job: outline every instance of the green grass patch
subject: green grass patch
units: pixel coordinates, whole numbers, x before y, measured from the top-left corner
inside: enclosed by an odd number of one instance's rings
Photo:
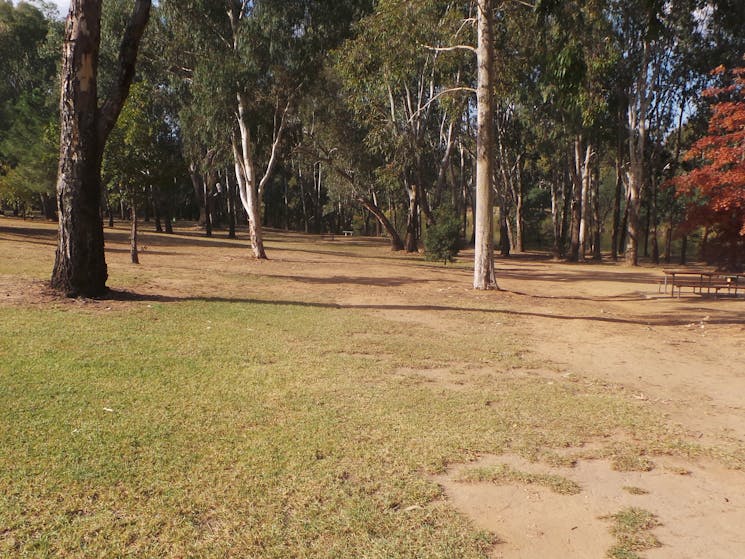
[[[575,482],[563,476],[548,474],[537,474],[520,471],[504,464],[494,466],[471,468],[466,470],[459,480],[469,482],[492,482],[500,484],[519,484],[538,485],[549,489],[558,494],[575,495],[581,493],[581,487]]]
[[[614,515],[606,518],[614,521],[610,532],[616,537],[618,543],[609,550],[607,555],[609,559],[640,559],[638,552],[660,547],[662,543],[650,532],[656,527],[661,526],[656,516],[648,511],[636,507],[632,507],[620,511]]]
[[[427,475],[484,453],[514,452],[526,456],[623,431],[654,446],[668,444],[668,433],[657,417],[613,393],[566,383],[499,375],[519,359],[514,347],[468,331],[435,332],[425,327],[367,316],[362,311],[304,304],[189,300],[165,303],[138,302],[94,310],[70,304],[47,308],[0,307],[0,520],[0,556],[67,557],[251,557],[486,558],[494,540],[441,501],[441,490]],[[447,366],[465,372],[458,390],[411,375],[395,374],[398,368]],[[469,369],[495,371],[468,378]]]

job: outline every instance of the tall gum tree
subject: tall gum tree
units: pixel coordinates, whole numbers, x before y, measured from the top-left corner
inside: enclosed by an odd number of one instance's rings
[[[275,172],[282,162],[288,142],[287,133],[299,99],[316,75],[325,52],[342,40],[351,21],[364,11],[368,0],[353,0],[342,3],[329,0],[289,0],[282,2],[263,0],[163,0],[162,5],[175,30],[183,50],[193,53],[192,67],[189,72],[192,92],[199,88],[210,93],[203,97],[209,111],[231,113],[223,135],[233,157],[240,199],[249,219],[249,230],[253,255],[257,259],[265,259],[261,214],[264,190],[270,186]]]
[[[101,29],[101,14],[102,2],[98,0],[72,0],[67,18],[62,60],[60,114],[60,155],[57,185],[57,200],[59,220],[57,249],[51,281],[52,287],[70,296],[99,296],[106,292],[107,269],[105,258],[101,204],[102,194],[101,167],[105,143],[125,102],[134,74],[139,44],[149,17],[151,0],[136,0],[121,42],[115,82],[110,95],[103,103],[99,103],[97,78]]]
[[[493,96],[494,76],[493,13],[492,0],[478,0],[477,5],[477,27],[478,31],[477,60],[477,126],[476,159],[476,214],[474,223],[475,231],[474,288],[482,290],[497,288],[494,264],[493,229],[493,191],[492,193],[494,138],[494,100]]]

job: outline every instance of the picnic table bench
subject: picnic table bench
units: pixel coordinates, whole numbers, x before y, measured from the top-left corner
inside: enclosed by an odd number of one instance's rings
[[[671,291],[671,296],[675,296],[676,287],[680,298],[683,288],[691,288],[694,295],[698,289],[699,295],[708,294],[713,294],[717,298],[721,291],[726,290],[728,294],[737,296],[738,287],[745,287],[745,275],[723,273],[713,269],[693,268],[672,268],[663,270],[664,278],[660,283],[665,293],[669,284]]]

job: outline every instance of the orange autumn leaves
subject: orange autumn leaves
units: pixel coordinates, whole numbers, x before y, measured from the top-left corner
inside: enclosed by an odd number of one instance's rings
[[[715,227],[725,234],[745,236],[745,68],[736,68],[728,71],[721,65],[711,73],[717,75],[728,74],[728,86],[708,88],[703,94],[712,100],[712,112],[709,122],[707,135],[695,142],[683,158],[697,165],[693,170],[672,180],[678,195],[685,195],[694,200],[688,210],[688,224],[692,226],[704,226]]]

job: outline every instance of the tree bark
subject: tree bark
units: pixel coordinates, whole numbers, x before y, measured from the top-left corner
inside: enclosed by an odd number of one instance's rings
[[[225,182],[228,217],[228,238],[232,239],[236,238],[236,210],[235,189],[230,179],[230,169],[225,169]]]
[[[58,243],[51,281],[52,287],[70,296],[97,296],[106,293],[107,269],[104,250],[103,224],[100,211],[102,194],[101,167],[104,146],[126,99],[133,76],[138,48],[150,12],[150,0],[137,0],[122,40],[115,86],[110,97],[99,107],[97,79],[100,36],[101,2],[97,0],[72,0],[66,24],[61,77],[60,122],[60,157],[57,182],[58,228]]]
[[[390,238],[392,251],[399,251],[404,248],[404,244],[395,228],[385,214],[373,201],[363,197],[359,197],[357,198],[361,205],[371,213],[382,227],[386,230]]]
[[[267,259],[263,244],[263,231],[261,222],[259,194],[250,134],[246,120],[246,102],[244,97],[240,92],[237,96],[239,109],[238,114],[238,120],[240,131],[240,144],[234,141],[233,146],[240,197],[241,201],[248,216],[248,223],[249,235],[253,254],[256,259]]]
[[[493,24],[492,0],[478,0],[477,5],[478,35],[477,58],[478,73],[477,84],[477,131],[476,164],[476,213],[474,223],[475,235],[474,288],[484,290],[498,288],[495,276],[493,246],[493,193],[492,189],[493,173],[494,123],[493,121],[494,107],[493,93],[494,73]]]
[[[578,256],[579,260],[584,262],[586,258],[588,231],[589,212],[591,207],[589,202],[590,196],[590,188],[591,178],[590,165],[592,154],[592,144],[588,141],[585,150],[585,156],[581,163],[580,172],[581,189],[580,198],[580,219],[578,237]]]
[[[625,256],[626,265],[638,266],[638,252],[640,229],[641,196],[645,178],[645,156],[647,129],[647,115],[651,99],[648,82],[649,73],[650,41],[645,38],[643,48],[642,69],[636,81],[635,91],[629,96],[628,117],[629,143],[629,160],[627,209],[628,213],[627,224],[627,240]]]
[[[618,247],[620,232],[621,204],[621,197],[623,181],[622,176],[622,157],[621,152],[622,148],[619,141],[618,152],[616,156],[615,169],[616,167],[616,180],[614,193],[612,233],[611,244],[611,259],[616,262],[618,258]]]
[[[133,198],[131,208],[131,220],[130,243],[130,249],[131,263],[135,264],[139,264],[138,251],[138,237],[137,218],[136,205]]]
[[[551,197],[551,213],[553,233],[552,248],[552,255],[554,260],[558,260],[561,256],[561,232],[560,205],[559,186],[555,180],[552,180],[550,185]]]
[[[407,215],[407,224],[406,233],[404,241],[404,250],[407,252],[416,252],[418,249],[417,222],[419,202],[418,195],[418,189],[417,185],[407,185],[406,189],[409,199],[409,203]]]
[[[568,260],[571,262],[577,262],[580,258],[580,246],[582,207],[582,192],[583,188],[582,171],[582,140],[581,136],[576,136],[574,143],[574,158],[573,163],[570,167],[572,182],[571,216],[570,237],[570,251]]]
[[[602,261],[601,245],[602,229],[600,205],[600,162],[596,159],[596,163],[592,175],[592,198],[593,220],[594,224],[593,233],[593,240],[592,244],[593,260],[598,261]]]

